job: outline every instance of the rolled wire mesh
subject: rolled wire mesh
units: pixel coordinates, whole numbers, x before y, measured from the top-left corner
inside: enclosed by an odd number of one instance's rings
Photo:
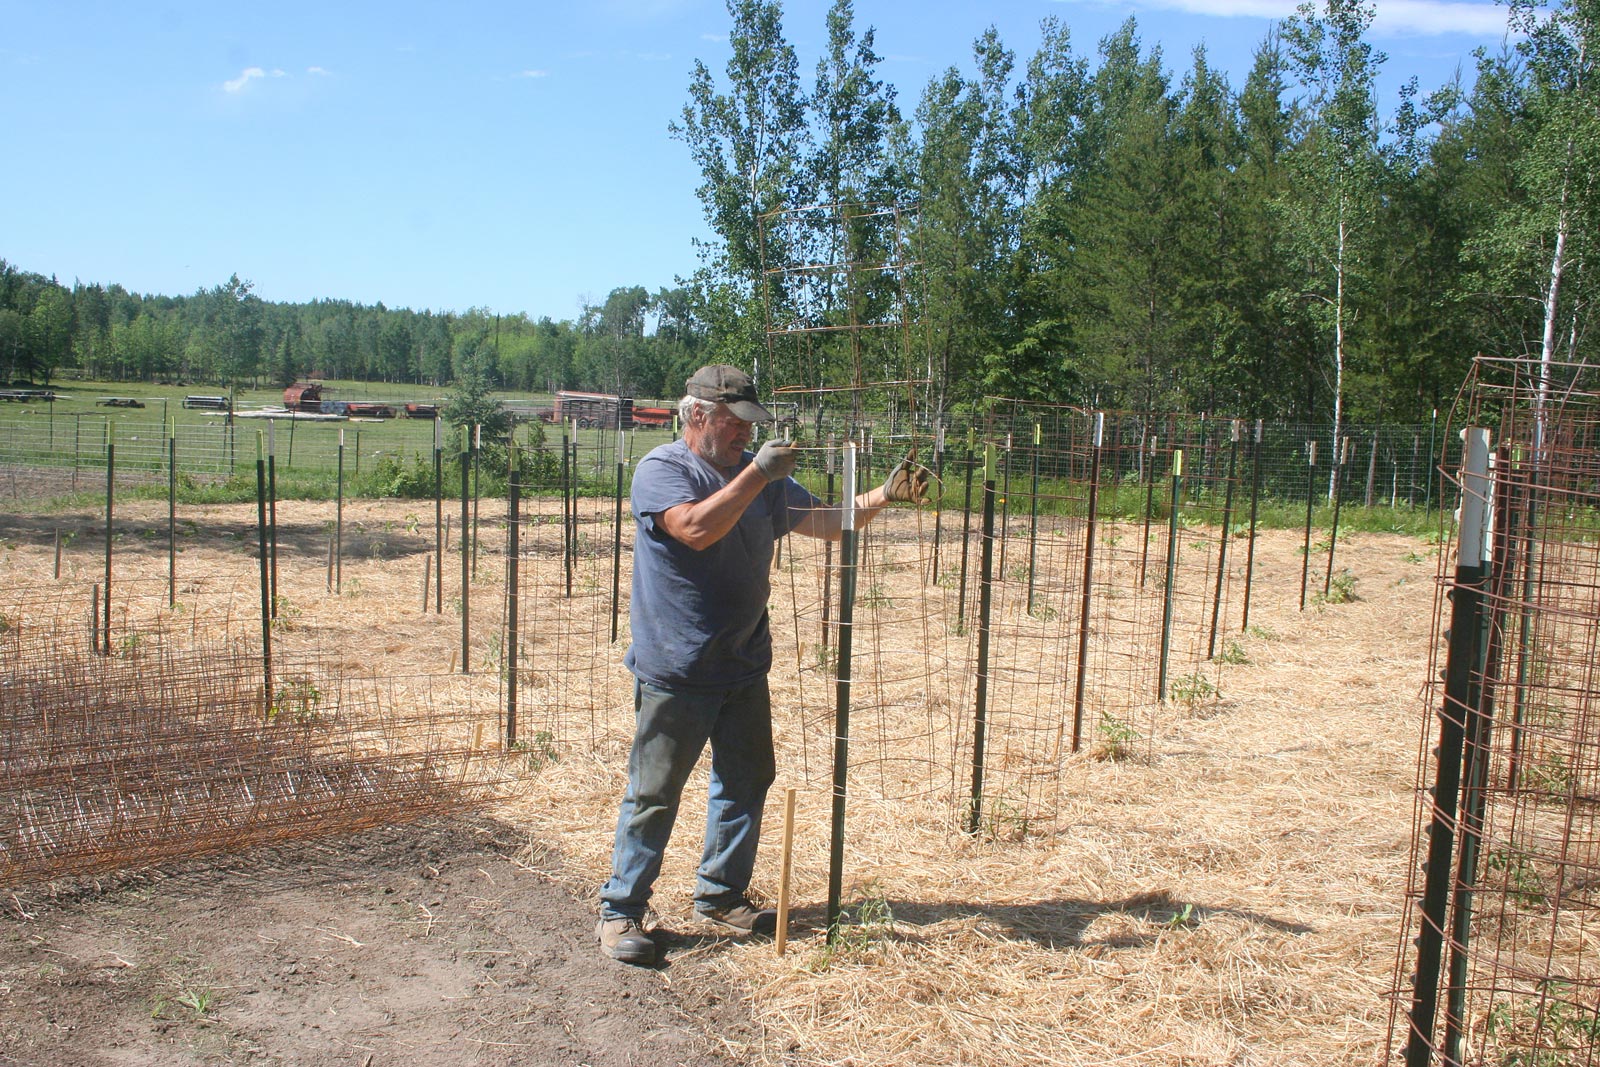
[[[79,618],[52,616],[44,605],[7,599],[4,682],[0,687],[0,769],[8,785],[0,803],[0,882],[9,884],[139,866],[280,840],[344,832],[458,809],[492,794],[507,780],[499,766],[486,758],[476,711],[430,691],[428,682],[351,678],[324,660],[298,658],[278,664],[268,700],[259,643],[219,626],[129,629],[142,637],[103,654],[91,648]]]
[[[1408,908],[1397,966],[1390,1046],[1409,1063],[1561,1067],[1600,1060],[1600,894],[1600,585],[1600,394],[1592,367],[1556,367],[1554,389],[1543,388],[1537,362],[1479,359],[1451,419],[1451,435],[1466,426],[1491,427],[1493,447],[1487,502],[1492,522],[1478,647],[1467,701],[1447,700],[1440,675],[1450,600],[1465,594],[1446,564],[1442,564],[1428,705],[1431,713],[1418,760],[1419,797]],[[1423,861],[1431,836],[1449,833],[1455,843],[1444,923],[1436,927],[1422,911],[1426,885]],[[1417,970],[1420,941],[1442,939],[1444,964],[1431,1028],[1416,1025],[1428,1012],[1406,1009],[1425,982]],[[1448,725],[1465,732],[1459,801],[1452,819],[1436,790],[1443,774],[1437,740]]]

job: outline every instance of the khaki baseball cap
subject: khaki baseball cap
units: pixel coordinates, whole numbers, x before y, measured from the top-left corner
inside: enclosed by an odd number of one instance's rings
[[[773,422],[776,418],[758,402],[756,388],[750,376],[738,368],[728,365],[711,365],[699,369],[686,381],[687,394],[701,400],[725,403],[736,417],[751,422]]]

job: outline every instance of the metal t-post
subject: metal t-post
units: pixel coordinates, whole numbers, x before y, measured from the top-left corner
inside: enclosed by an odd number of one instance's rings
[[[1097,507],[1102,453],[1104,414],[1097,411],[1093,417],[1092,450],[1080,602],[1080,612],[1074,697],[1071,749],[1074,753],[1080,750],[1085,692],[1092,598],[1093,559],[1097,528]]]
[[[1517,567],[1512,559],[1508,525],[1495,515],[1510,494],[1509,452],[1503,446],[1491,461],[1490,477],[1498,484],[1491,500],[1486,524],[1493,536],[1493,548],[1485,562],[1483,582],[1487,594],[1480,606],[1479,658],[1471,674],[1466,709],[1461,794],[1458,823],[1459,844],[1452,896],[1443,1047],[1448,1061],[1463,1062],[1466,1038],[1464,1016],[1474,900],[1488,787],[1491,728],[1494,715],[1494,695],[1499,679],[1503,628],[1501,612]]]
[[[276,620],[278,613],[278,540],[276,518],[275,441],[275,420],[269,420],[267,435],[268,439],[266,460],[267,470],[268,528],[270,557],[269,570],[269,592],[271,617]]]
[[[979,615],[976,664],[972,778],[966,829],[969,834],[977,834],[981,824],[983,799],[989,665],[990,629],[993,590],[996,487],[994,476],[994,453],[992,446],[986,450],[985,461],[983,529],[981,558]]]
[[[273,707],[272,646],[271,636],[272,614],[269,545],[267,513],[266,467],[262,432],[257,430],[257,457],[256,462],[259,574],[262,641],[263,695],[263,717],[270,717]]]
[[[968,581],[970,526],[975,459],[974,442],[974,432],[970,427],[968,433],[963,511],[961,564],[958,588],[957,617],[957,629],[958,633],[964,630],[966,598]]]
[[[1214,658],[1220,615],[1222,592],[1226,576],[1228,543],[1231,536],[1231,523],[1238,449],[1241,436],[1241,420],[1233,420],[1230,429],[1231,440],[1225,491],[1225,499],[1212,610],[1212,618],[1209,632],[1207,660]]]
[[[517,449],[514,430],[508,443],[508,468],[507,615],[506,682],[507,699],[505,723],[506,750],[510,751],[517,741],[519,618],[520,494],[520,481],[517,459]],[[616,633],[613,626],[613,641]]]
[[[1317,441],[1310,439],[1307,443],[1307,493],[1303,551],[1303,558],[1300,595],[1300,610],[1305,610],[1308,584],[1312,521],[1315,493]]]
[[[1452,867],[1468,717],[1473,686],[1472,675],[1480,660],[1482,601],[1485,593],[1489,430],[1470,426],[1464,434],[1461,518],[1454,578],[1450,592],[1451,616],[1434,777],[1423,882],[1409,1033],[1404,1052],[1406,1067],[1431,1067],[1446,925],[1453,872]]]
[[[835,943],[840,931],[844,843],[849,757],[849,730],[854,598],[856,581],[856,535],[855,524],[856,446],[853,441],[845,444],[843,510],[841,518],[839,602],[839,633],[836,663],[836,695],[831,826],[827,904],[826,909],[827,943]]]
[[[337,453],[336,510],[334,592],[342,593],[342,526],[345,442],[344,437],[344,429],[340,427]]]
[[[176,606],[175,584],[176,554],[175,516],[177,487],[177,448],[175,422],[168,425],[168,581],[169,609]],[[59,576],[59,562],[57,577]]]
[[[938,489],[934,504],[934,530],[931,565],[933,584],[939,584],[939,559],[942,533],[943,473],[945,442],[945,427],[941,418],[936,424],[935,437],[935,461],[934,478]]]
[[[105,593],[103,605],[104,614],[101,649],[103,654],[109,656],[111,651],[111,635],[113,568],[114,504],[115,451],[110,420],[105,423],[106,443],[106,503],[105,508],[106,520],[105,543]]]
[[[617,433],[617,444],[615,468],[614,528],[613,533],[613,566],[611,608],[610,639],[614,645],[618,637],[620,602],[620,567],[622,534],[624,463],[624,431],[619,429]]]
[[[1027,612],[1031,615],[1034,609],[1034,600],[1036,584],[1034,576],[1037,552],[1038,503],[1040,477],[1040,458],[1042,434],[1041,424],[1036,421],[1033,430],[1033,448],[1031,478],[1027,599]]]
[[[435,614],[442,614],[443,559],[442,471],[443,429],[442,420],[436,416],[434,422],[434,456],[435,518]]]
[[[1171,477],[1171,502],[1169,519],[1163,604],[1163,618],[1159,661],[1158,700],[1165,701],[1167,697],[1173,615],[1179,527],[1178,516],[1181,500],[1184,451],[1176,448],[1173,453]]]
[[[461,477],[460,490],[461,535],[459,539],[461,554],[461,673],[469,673],[470,584],[471,576],[470,514],[469,510],[471,461],[470,439],[467,429],[463,426],[462,450],[459,455]]]
[[[824,552],[823,577],[824,584],[821,615],[821,647],[826,649],[830,642],[830,617],[832,593],[833,545],[832,541],[824,541]],[[826,484],[824,500],[832,502],[835,490],[835,452],[831,446],[826,451]]]
[[[1253,567],[1257,534],[1258,510],[1261,479],[1263,428],[1263,420],[1257,418],[1252,453],[1252,489],[1249,530],[1241,627],[1241,632],[1247,631],[1249,624],[1249,611],[1253,578]]]

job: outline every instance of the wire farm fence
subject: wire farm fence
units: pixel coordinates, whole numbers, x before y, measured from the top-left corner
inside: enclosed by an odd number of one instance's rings
[[[1410,901],[1397,964],[1389,1047],[1409,1067],[1434,1064],[1559,1066],[1594,1062],[1600,1051],[1600,975],[1594,958],[1600,921],[1600,551],[1600,383],[1592,367],[1555,367],[1556,386],[1543,382],[1537,362],[1479,359],[1450,423],[1452,434],[1462,429],[1470,449],[1461,469],[1462,520],[1453,569],[1443,564],[1435,626],[1435,662],[1420,753]]]
[[[1248,425],[1196,420],[1183,448],[1167,448],[1144,432],[1149,417],[995,401],[995,416],[970,445],[882,434],[855,422],[821,422],[821,441],[804,438],[798,479],[826,502],[843,500],[843,437],[856,436],[859,492],[871,487],[913,446],[937,468],[939,495],[932,507],[890,509],[862,529],[852,583],[849,784],[853,803],[917,806],[927,818],[1011,836],[1054,815],[1062,799],[1063,771],[1075,752],[1121,757],[1155,742],[1167,707],[1200,703],[1216,693],[1220,666],[1245,623],[1254,445]],[[516,741],[610,749],[625,744],[631,728],[631,680],[619,664],[626,643],[633,529],[625,498],[631,461],[627,439],[609,431],[573,435],[557,482],[523,475],[507,551],[519,571],[508,591],[522,619],[534,604],[540,621],[496,645],[519,664]],[[776,698],[800,726],[787,741],[803,782],[825,782],[836,741],[843,575],[838,546],[795,536],[781,544],[774,574],[772,609],[780,642],[772,682]],[[1293,590],[1265,587],[1254,595],[1282,598]]]

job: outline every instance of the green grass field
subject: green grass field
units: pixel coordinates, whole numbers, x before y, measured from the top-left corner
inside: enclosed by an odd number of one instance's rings
[[[434,487],[435,420],[409,418],[314,421],[261,417],[268,409],[282,407],[283,391],[277,387],[240,391],[235,398],[237,417],[230,421],[221,411],[183,407],[185,395],[215,395],[215,387],[140,386],[119,382],[72,381],[53,388],[61,398],[54,403],[0,403],[0,463],[103,472],[108,438],[114,445],[118,471],[143,470],[151,475],[150,484],[131,492],[165,496],[171,437],[176,434],[180,500],[196,503],[254,500],[257,453],[271,455],[279,496],[329,499],[341,491],[348,496],[432,497]],[[1428,534],[1438,530],[1438,510],[1418,507],[1358,507],[1346,502],[1340,516],[1341,529]],[[615,492],[617,432],[592,428],[577,432],[580,493],[605,494]],[[325,383],[324,395],[331,399],[379,401],[400,408],[407,402],[440,403],[443,392],[419,386],[335,381]],[[528,461],[534,485],[554,485],[560,463],[561,428],[526,422],[518,428],[518,441],[533,450]],[[1148,498],[1140,485],[1106,483],[1098,504],[1102,517],[1141,518]],[[1040,486],[1039,514],[1081,514],[1085,502],[1081,488],[1047,478]],[[1258,522],[1262,528],[1297,528],[1305,523],[1304,502],[1264,496]],[[446,496],[458,492],[462,434],[454,427],[439,428]],[[487,448],[477,467],[478,488],[487,496],[505,492],[505,449]],[[637,430],[627,432],[621,446],[629,462],[671,437],[666,430]],[[1221,502],[1211,493],[1186,500],[1183,511],[1203,521],[1220,521]],[[553,404],[550,394],[503,392],[497,398],[523,412]],[[953,469],[947,473],[943,507],[959,510],[963,487]],[[1237,496],[1230,525],[1240,531],[1248,521],[1248,499]],[[1320,501],[1313,515],[1313,527],[1331,526],[1332,507]],[[1159,488],[1151,502],[1154,521],[1165,521],[1167,501]],[[802,481],[821,495],[825,481],[820,471],[802,471]],[[1028,493],[1024,483],[1010,486],[1014,505],[1025,508]],[[137,399],[144,407],[109,407],[101,401],[110,397]],[[78,478],[84,496],[96,493],[92,478]],[[632,471],[625,463],[624,485]]]
[[[108,440],[119,471],[148,471],[153,477],[166,473],[175,439],[180,497],[194,503],[254,499],[256,456],[271,455],[280,496],[326,498],[338,492],[341,467],[346,495],[413,496],[432,495],[436,420],[406,418],[323,421],[270,417],[269,409],[283,406],[282,389],[243,390],[235,396],[236,417],[230,420],[224,411],[183,407],[186,395],[217,395],[214,387],[136,386],[119,382],[70,382],[54,387],[58,401],[0,404],[0,461],[31,467],[104,471]],[[590,428],[577,432],[580,480],[591,493],[615,485],[617,432]],[[400,408],[408,401],[439,403],[440,392],[419,387],[329,381],[323,394],[333,399],[379,401]],[[527,422],[518,426],[517,441],[552,454],[540,466],[546,471],[558,468],[562,428]],[[480,483],[486,492],[503,491],[505,450],[486,449],[478,468]],[[458,428],[440,425],[437,441],[450,474],[459,485],[458,457],[466,445]],[[671,436],[664,430],[629,431],[623,442],[624,454],[635,458]],[[497,393],[498,400],[523,411],[552,405],[548,394]],[[143,407],[109,406],[102,401],[112,397],[137,400]],[[165,477],[159,479],[141,492],[166,493]]]

